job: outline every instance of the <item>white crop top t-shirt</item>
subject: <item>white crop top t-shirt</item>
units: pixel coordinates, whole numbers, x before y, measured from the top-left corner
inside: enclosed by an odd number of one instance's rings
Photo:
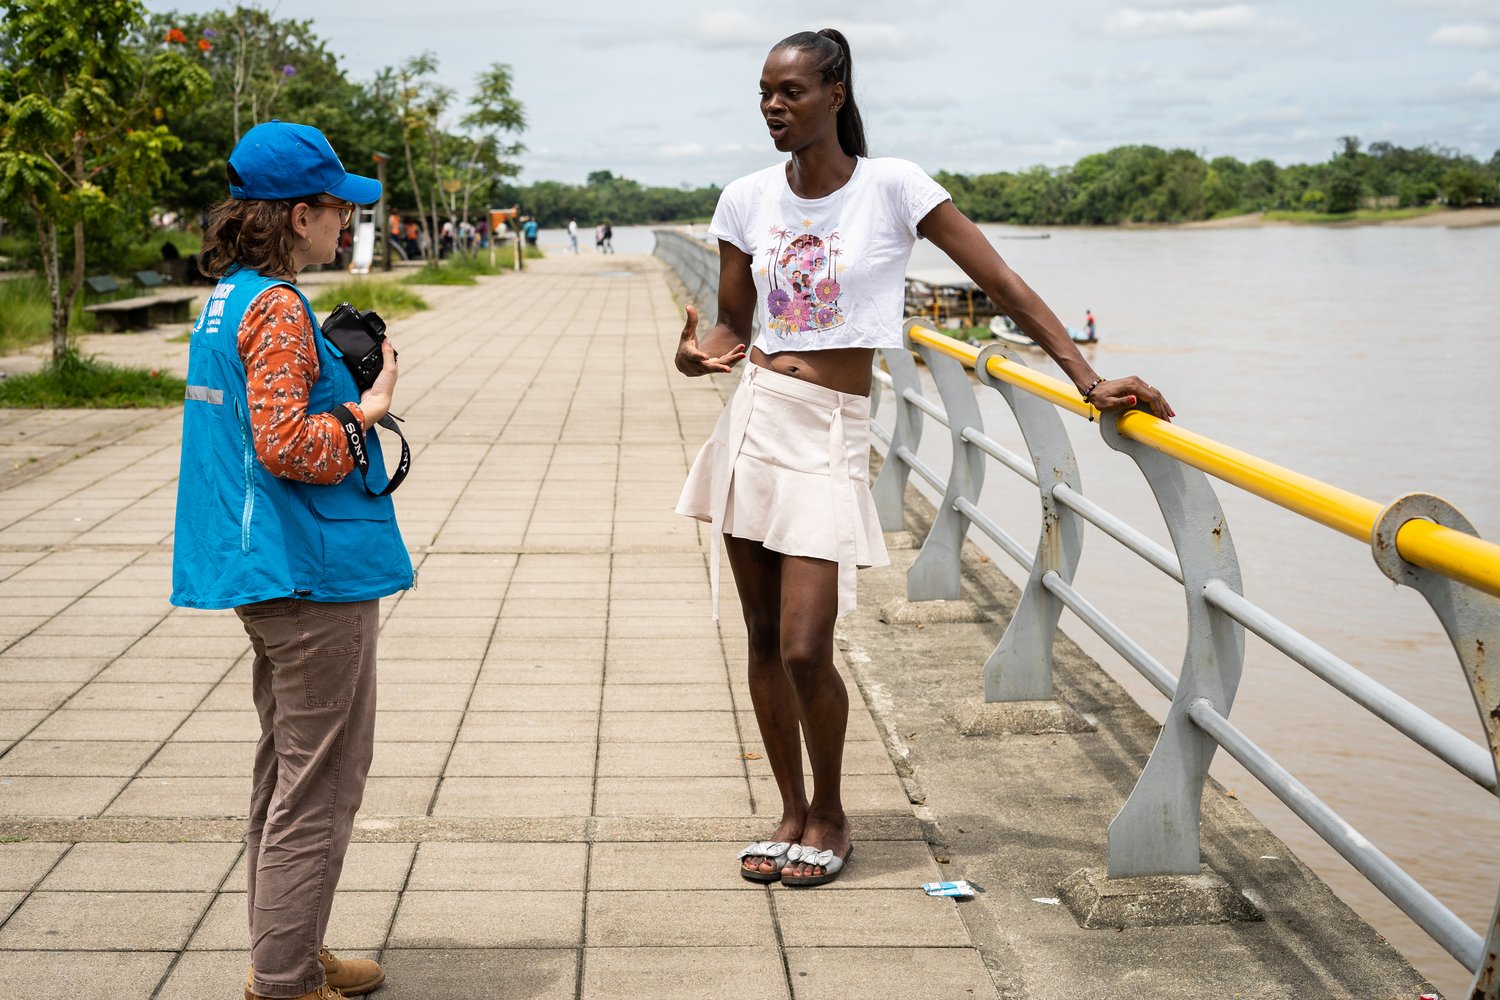
[[[951,196],[918,166],[900,158],[858,158],[852,178],[841,188],[823,199],[799,199],[789,187],[785,162],[738,179],[724,188],[708,232],[750,255],[761,328],[754,345],[766,353],[857,347],[886,348],[901,347],[905,275],[921,219]]]

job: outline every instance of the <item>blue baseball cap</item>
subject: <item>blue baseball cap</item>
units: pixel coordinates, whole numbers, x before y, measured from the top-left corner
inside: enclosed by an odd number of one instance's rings
[[[308,125],[273,120],[255,126],[245,133],[230,155],[228,162],[231,169],[230,196],[236,199],[269,200],[291,200],[323,193],[359,205],[371,204],[379,200],[382,188],[379,181],[347,172],[321,131]]]

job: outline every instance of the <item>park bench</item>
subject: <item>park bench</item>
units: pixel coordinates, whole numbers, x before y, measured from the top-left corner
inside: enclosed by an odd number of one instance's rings
[[[183,289],[163,291],[152,294],[100,302],[85,306],[84,311],[93,315],[100,329],[106,331],[121,331],[146,328],[166,323],[184,322],[189,319],[189,306],[198,293]],[[119,291],[121,286],[111,275],[100,275],[84,279],[87,288],[96,295],[104,295]],[[135,281],[145,290],[165,285],[165,279],[153,271],[135,272]]]

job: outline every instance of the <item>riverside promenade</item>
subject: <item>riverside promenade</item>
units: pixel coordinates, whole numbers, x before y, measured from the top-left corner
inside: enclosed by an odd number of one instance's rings
[[[414,450],[412,475],[395,497],[420,586],[383,603],[376,758],[326,942],[335,952],[381,958],[390,976],[377,998],[872,1000],[879,998],[1417,998],[1426,982],[1236,803],[1214,786],[1205,793],[1204,858],[1261,910],[1264,920],[1215,926],[1082,930],[1056,899],[1061,878],[1104,861],[1105,830],[1150,750],[1156,727],[1124,692],[1066,641],[1058,657],[1059,696],[1098,721],[1097,733],[965,738],[950,717],[979,691],[980,667],[1007,617],[1014,588],[971,552],[965,594],[994,615],[988,624],[884,625],[878,608],[899,595],[913,551],[892,535],[894,567],[861,573],[860,611],[839,626],[840,668],[852,690],[845,796],[858,848],[839,881],[810,891],[752,885],[735,875],[737,848],[774,828],[780,808],[744,688],[744,631],[727,577],[720,623],[710,619],[705,530],[670,511],[690,460],[721,408],[726,380],[680,378],[670,361],[682,318],[667,268],[650,256],[557,256],[471,287],[421,288],[434,308],[390,325],[403,361],[396,403]],[[180,412],[7,413],[0,440],[0,998],[187,998],[240,996],[247,967],[242,841],[256,719],[249,700],[249,646],[234,614],[176,610],[167,605]],[[91,341],[87,349],[180,370],[186,349],[163,332]],[[968,877],[987,891],[967,903],[924,896],[921,882]],[[910,515],[919,526],[931,511],[913,496]]]

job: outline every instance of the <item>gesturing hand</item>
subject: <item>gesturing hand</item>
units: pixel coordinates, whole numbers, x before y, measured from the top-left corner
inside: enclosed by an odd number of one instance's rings
[[[1169,421],[1176,414],[1160,391],[1133,375],[1099,382],[1086,399],[1100,411],[1120,410],[1141,406],[1159,418]]]
[[[699,376],[714,372],[725,373],[732,371],[733,366],[746,357],[745,345],[737,344],[727,353],[718,357],[711,356],[700,349],[697,339],[698,314],[694,306],[687,306],[685,323],[674,360],[678,370],[689,376]]]

